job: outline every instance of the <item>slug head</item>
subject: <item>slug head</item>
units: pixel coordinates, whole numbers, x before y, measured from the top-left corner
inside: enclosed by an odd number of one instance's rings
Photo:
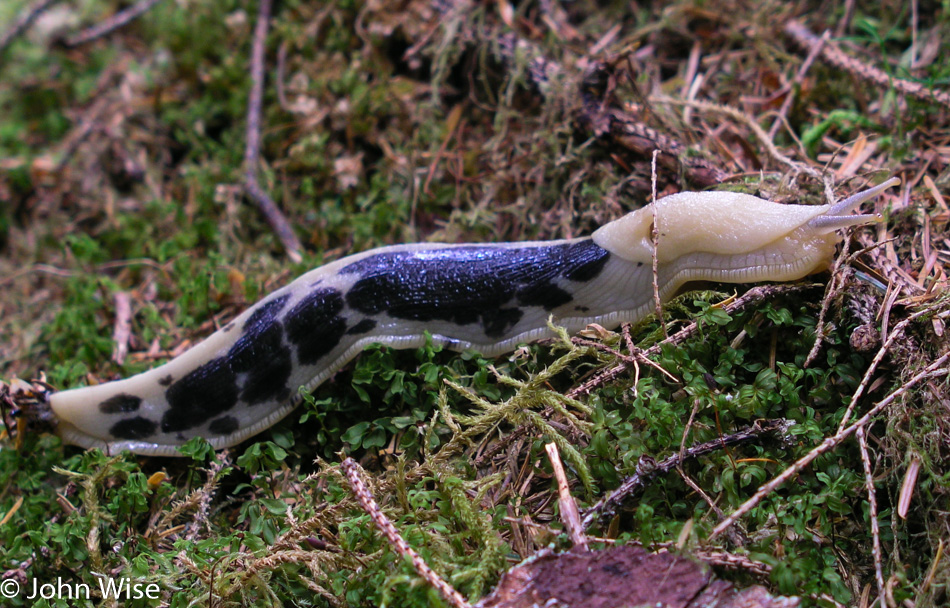
[[[834,205],[813,206],[777,204],[751,195],[726,192],[684,192],[665,197],[602,227],[593,233],[593,241],[624,260],[646,264],[652,263],[653,252],[652,227],[655,218],[658,230],[657,260],[659,264],[673,263],[687,258],[709,270],[722,269],[722,275],[709,274],[706,279],[724,281],[793,280],[823,269],[829,265],[839,238],[834,232],[839,229],[874,222],[880,218],[875,215],[850,215],[851,211],[901,180],[893,178]]]

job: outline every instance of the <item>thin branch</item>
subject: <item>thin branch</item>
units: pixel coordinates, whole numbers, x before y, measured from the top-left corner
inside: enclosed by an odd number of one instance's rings
[[[272,0],[259,0],[258,18],[254,32],[251,59],[251,85],[248,104],[245,157],[245,192],[255,203],[275,232],[293,262],[300,262],[302,258],[302,246],[289,223],[275,203],[259,184],[257,174],[260,152],[261,111],[263,98],[265,42],[269,25]]]
[[[756,493],[713,529],[709,537],[710,540],[722,533],[737,522],[742,517],[758,505],[766,496],[780,487],[799,473],[819,456],[835,448],[846,439],[868,423],[896,399],[905,393],[922,380],[949,374],[950,370],[942,368],[950,357],[950,352],[944,354],[899,388],[888,395],[863,416],[852,424],[826,439],[811,451],[769,482],[761,486]]]
[[[872,550],[875,567],[875,576],[878,588],[880,605],[882,608],[888,605],[885,600],[885,587],[883,575],[881,544],[876,495],[872,469],[869,455],[865,428],[861,427],[856,432],[865,474],[865,483],[870,509],[869,515],[871,524],[872,536]]]
[[[119,291],[114,294],[115,312],[115,317],[113,337],[114,345],[114,349],[112,359],[115,363],[123,364],[128,353],[131,334],[132,316],[131,299],[127,291]]]
[[[866,370],[858,387],[853,394],[838,428],[838,432],[842,431],[849,420],[860,398],[863,394],[877,368],[884,358],[894,341],[903,335],[904,330],[911,322],[924,315],[933,312],[935,306],[930,306],[914,313],[896,325],[887,336],[885,340]]]
[[[827,63],[852,74],[862,80],[872,83],[885,90],[893,88],[902,93],[913,96],[923,101],[936,102],[950,109],[950,94],[946,91],[936,90],[919,83],[891,76],[880,69],[857,59],[849,56],[834,44],[830,42],[822,46],[821,55]],[[811,48],[821,43],[821,39],[809,30],[805,25],[798,21],[789,21],[784,27],[784,31],[800,45],[805,48]]]
[[[101,23],[86,29],[77,34],[66,39],[65,44],[69,47],[75,47],[101,38],[126,25],[149,10],[161,0],[140,0],[139,2],[113,15]]]
[[[660,152],[659,161],[664,167],[676,172],[684,172],[690,181],[702,187],[712,186],[725,180],[728,174],[711,162],[685,154],[688,148],[673,138],[657,131],[623,110],[611,106],[598,96],[603,78],[611,69],[606,64],[596,63],[587,71],[578,87],[584,102],[577,112],[577,120],[595,137],[607,139],[637,154],[648,156],[656,151]],[[535,88],[544,96],[555,90],[551,85],[552,81],[565,78],[570,73],[557,62],[547,57],[531,42],[512,35],[500,37],[498,47],[503,59],[513,64],[517,62],[519,57],[531,57],[528,67],[527,74]]]
[[[726,115],[746,125],[753,133],[773,159],[787,166],[796,172],[803,172],[820,180],[820,175],[818,171],[804,163],[793,160],[778,150],[768,134],[758,124],[756,120],[741,110],[724,105],[705,101],[677,99],[657,94],[649,99],[654,102],[672,105],[678,105],[696,108],[705,112]]]
[[[658,284],[658,260],[659,232],[657,216],[657,169],[656,171],[657,158],[660,154],[660,150],[653,150],[651,165],[652,213],[651,237],[653,248],[651,257],[652,261],[652,283],[655,312],[658,322],[662,329],[664,338],[668,338],[669,336],[667,327],[663,317],[663,311]]]
[[[830,32],[826,31],[818,41],[812,48],[805,60],[800,67],[794,79],[787,86],[789,90],[768,133],[770,138],[774,139],[781,125],[784,121],[795,99],[795,86],[802,83],[807,72],[830,37]]]
[[[810,283],[799,284],[763,285],[755,287],[721,308],[729,315],[746,309],[778,295],[791,293],[816,286]],[[625,373],[628,368],[627,362],[623,362],[602,372],[580,385],[572,389],[565,395],[570,398],[575,399],[613,380]],[[674,334],[646,350],[641,352],[642,356],[658,355],[663,346],[679,344],[694,335],[699,330],[699,323],[695,321]]]
[[[585,530],[596,521],[615,512],[628,497],[647,485],[659,476],[679,467],[683,461],[694,458],[734,445],[756,440],[764,435],[777,432],[784,433],[788,427],[788,421],[781,420],[760,420],[751,426],[732,434],[722,436],[714,440],[698,444],[674,454],[658,463],[648,456],[641,456],[636,473],[627,479],[615,490],[603,498],[585,512],[582,522]]]
[[[581,524],[579,512],[576,502],[571,494],[569,484],[556,444],[552,442],[545,445],[545,449],[551,462],[554,475],[557,482],[559,497],[560,513],[569,537],[576,548],[582,551],[587,551],[587,539],[584,533],[584,528]]]
[[[0,37],[0,53],[3,53],[10,44],[19,36],[28,29],[41,14],[61,0],[39,0],[22,12],[14,22]]]
[[[341,464],[353,492],[364,510],[371,518],[378,529],[386,538],[392,548],[400,557],[409,559],[418,574],[440,593],[455,608],[471,608],[471,606],[459,592],[432,570],[418,554],[408,544],[401,536],[387,516],[383,514],[370,492],[360,477],[360,466],[349,456]]]
[[[665,376],[672,382],[681,384],[681,380],[669,372],[657,363],[645,356],[643,350],[636,347],[632,342],[628,344],[628,348],[632,354],[626,355],[615,349],[598,342],[578,337],[572,337],[570,341],[574,344],[591,347],[614,356],[637,370],[640,362],[654,369]],[[625,327],[626,335],[629,335],[629,327]]]

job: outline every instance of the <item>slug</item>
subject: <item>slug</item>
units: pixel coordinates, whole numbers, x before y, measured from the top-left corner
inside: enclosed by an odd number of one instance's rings
[[[513,350],[520,343],[549,336],[548,319],[574,332],[594,322],[606,327],[637,321],[654,312],[652,224],[656,218],[658,233],[657,259],[659,298],[669,300],[686,282],[700,280],[733,283],[794,280],[829,267],[839,238],[835,230],[876,220],[874,215],[851,215],[851,211],[901,180],[894,178],[831,206],[780,205],[749,195],[725,192],[683,193],[668,196],[599,228],[589,237],[555,241],[487,244],[410,244],[384,247],[346,257],[309,272],[267,296],[193,348],[159,367],[123,380],[53,393],[49,403],[59,422],[56,430],[66,442],[89,448],[170,456],[178,455],[175,448],[195,436],[205,437],[217,449],[229,447],[275,424],[299,403],[298,387],[313,389],[340,369],[370,343],[381,343],[397,349],[423,346],[427,330],[433,341],[453,350],[473,349],[489,357]]]

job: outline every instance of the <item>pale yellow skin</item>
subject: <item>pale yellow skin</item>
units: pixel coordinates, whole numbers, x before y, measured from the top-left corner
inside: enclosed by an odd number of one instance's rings
[[[655,257],[658,264],[669,264],[691,256],[708,259],[707,264],[698,264],[695,279],[707,279],[725,282],[784,281],[795,280],[826,268],[832,259],[838,239],[835,230],[874,221],[876,217],[845,214],[862,202],[876,196],[885,189],[900,183],[899,178],[894,178],[835,205],[810,206],[777,204],[748,194],[725,192],[683,192],[665,197],[596,230],[591,237],[599,246],[628,261],[649,264],[653,262],[653,222],[657,225],[657,249]]]
[[[656,257],[659,298],[666,302],[687,282],[701,280],[736,283],[795,280],[829,266],[839,238],[835,230],[876,220],[876,216],[850,214],[852,209],[900,181],[895,178],[832,206],[780,205],[749,195],[724,192],[682,193],[664,198],[598,229],[591,237],[594,243],[611,254],[597,277],[558,282],[558,287],[572,294],[571,302],[546,310],[539,306],[523,306],[523,316],[502,335],[489,338],[478,324],[461,325],[447,321],[416,321],[379,314],[373,332],[342,339],[325,358],[309,366],[295,360],[289,384],[311,389],[331,376],[370,343],[382,343],[398,349],[424,345],[427,332],[432,340],[454,350],[475,349],[489,357],[513,350],[518,344],[549,336],[548,318],[572,332],[594,323],[607,327],[640,320],[655,311],[652,283],[653,250],[652,227],[655,218],[659,229]],[[58,431],[65,441],[85,447],[99,447],[112,452],[125,449],[144,454],[177,456],[176,447],[194,435],[207,438],[216,449],[232,446],[274,424],[293,410],[299,398],[275,399],[227,411],[239,425],[234,431],[217,432],[207,422],[186,432],[156,432],[145,438],[117,438],[108,431],[117,420],[136,415],[157,421],[170,409],[161,378],[181,378],[230,350],[242,333],[223,328],[185,353],[159,367],[124,380],[54,393],[50,399],[51,408],[60,420]],[[277,298],[288,298],[287,309],[307,296],[316,283],[347,294],[358,277],[341,271],[349,263],[382,253],[407,252],[423,257],[461,245],[419,244],[387,247],[351,256],[314,270],[264,298],[228,325],[240,327],[256,312]],[[104,412],[97,406],[110,398],[132,396],[141,401],[134,412]],[[568,241],[509,243],[484,246],[500,251],[584,242],[587,238]]]

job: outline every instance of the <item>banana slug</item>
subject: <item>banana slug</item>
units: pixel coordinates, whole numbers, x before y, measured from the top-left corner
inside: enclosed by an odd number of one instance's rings
[[[875,215],[851,215],[853,209],[901,181],[894,177],[832,206],[779,205],[750,195],[724,192],[686,192],[668,196],[599,228],[589,237],[555,241],[484,244],[410,244],[384,247],[346,257],[309,272],[267,296],[193,348],[159,367],[123,380],[53,393],[49,403],[58,420],[57,431],[68,444],[174,457],[176,447],[194,436],[206,437],[216,449],[231,446],[267,428],[285,416],[299,403],[298,387],[313,389],[341,368],[371,342],[399,349],[424,345],[424,331],[451,350],[474,349],[489,357],[513,350],[517,344],[548,336],[547,317],[574,332],[593,322],[608,327],[639,320],[653,312],[651,224],[656,220],[658,232],[657,261],[660,298],[667,301],[685,282],[699,280],[733,283],[794,280],[829,267],[839,238],[835,230],[874,221]]]

